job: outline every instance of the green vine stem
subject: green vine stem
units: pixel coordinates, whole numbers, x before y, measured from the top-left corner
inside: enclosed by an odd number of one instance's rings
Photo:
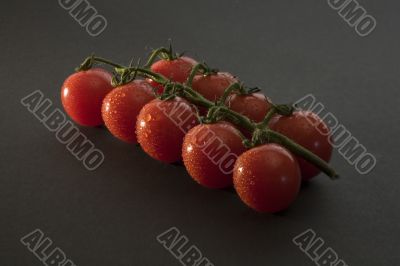
[[[225,90],[223,94],[219,100],[220,104],[225,104],[225,102],[229,95],[236,91],[240,91],[242,88],[241,84],[239,83],[233,83],[226,89]]]
[[[268,126],[268,124],[273,116],[277,113],[277,109],[276,109],[275,105],[272,105],[272,106],[268,112],[267,113],[263,120],[259,123],[257,125],[258,128],[264,128]]]
[[[268,127],[269,120],[270,121],[273,117],[273,116],[277,114],[281,115],[288,116],[292,115],[294,108],[291,104],[283,104],[275,105],[277,104],[272,104],[272,106],[262,121],[259,123],[257,125],[258,128],[264,128]]]
[[[205,71],[206,67],[203,63],[199,63],[195,65],[192,69],[186,82],[186,85],[191,86],[192,86],[192,83],[195,75],[199,73],[200,70],[203,70],[203,72]]]
[[[104,58],[92,55],[88,57],[80,64],[81,65],[74,70],[79,71],[84,71],[89,69],[92,68],[95,62],[107,64],[114,67],[114,68],[118,68],[122,69],[125,67],[123,66],[115,63],[111,61]]]
[[[336,179],[340,176],[335,172],[335,170],[328,166],[326,162],[307,149],[298,144],[285,136],[275,131],[271,130],[267,130],[267,135],[270,141],[279,144],[283,146],[293,153],[303,158],[314,165],[322,171],[332,179]]]
[[[144,68],[151,68],[149,67],[153,64],[157,57],[161,55],[164,58],[168,60],[174,60],[178,58],[179,57],[175,54],[173,54],[172,48],[171,44],[170,47],[168,49],[164,47],[161,47],[153,51],[150,55],[148,60],[144,66]]]
[[[198,63],[193,67],[185,84],[191,87],[192,85],[193,80],[195,76],[196,75],[200,73],[204,75],[209,75],[216,74],[218,71],[218,69],[211,69],[207,64],[203,63]]]
[[[288,105],[275,105],[271,112],[267,114],[266,118],[259,124],[254,123],[248,118],[232,110],[225,106],[218,106],[220,107],[218,111],[224,113],[227,120],[254,133],[252,135],[259,135],[260,144],[267,142],[272,142],[282,145],[293,153],[303,158],[317,167],[332,179],[338,178],[338,176],[333,168],[332,168],[323,160],[312,152],[281,134],[267,128],[261,128],[266,125],[273,114],[275,112],[288,115],[292,112],[292,108]],[[137,67],[125,67],[100,57],[91,56],[89,60],[91,60],[90,68],[96,62],[105,63],[119,69],[123,69],[130,73],[134,73],[144,78],[149,78],[160,84],[173,86],[175,88],[180,92],[180,96],[186,99],[195,105],[199,105],[208,108],[213,108],[216,104],[208,100],[189,86],[185,84],[177,83],[172,82],[160,74],[152,72],[149,69]],[[230,87],[238,86],[234,84]],[[86,62],[87,58],[82,65]]]

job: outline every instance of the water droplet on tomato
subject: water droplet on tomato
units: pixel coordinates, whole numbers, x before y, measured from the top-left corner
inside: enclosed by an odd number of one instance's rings
[[[152,117],[151,114],[147,114],[145,118],[145,122],[146,120],[147,122],[151,121]]]

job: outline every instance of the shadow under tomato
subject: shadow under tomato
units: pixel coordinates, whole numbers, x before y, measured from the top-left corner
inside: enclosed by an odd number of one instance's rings
[[[177,161],[179,162],[169,163],[172,165],[176,167],[184,167],[183,161]]]
[[[227,192],[232,194],[236,194],[236,191],[233,186],[229,186],[231,187],[228,187],[220,189],[222,191]]]

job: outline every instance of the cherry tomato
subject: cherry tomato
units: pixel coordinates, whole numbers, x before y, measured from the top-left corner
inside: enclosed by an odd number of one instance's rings
[[[176,97],[169,100],[164,100],[156,99],[145,105],[139,114],[137,121],[136,129],[138,141],[145,152],[153,158],[157,160],[169,163],[180,161],[182,158],[182,145],[185,134],[192,128],[198,124],[197,114],[194,106],[184,99]]]
[[[182,151],[183,161],[188,172],[195,181],[204,186],[210,188],[224,188],[232,185],[232,173],[234,164],[238,156],[244,152],[245,148],[242,142],[239,131],[231,124],[226,122],[220,122],[213,124],[202,124],[195,127],[190,130],[185,137]]]
[[[327,162],[330,160],[332,152],[332,146],[329,139],[330,137],[330,130],[322,120],[315,114],[309,111],[295,111],[292,116],[278,116],[271,120],[271,124],[270,125],[271,129],[281,133],[312,152]],[[301,157],[297,157],[300,167],[303,180],[306,181],[317,175],[320,171],[319,169]]]
[[[231,109],[247,117],[255,122],[261,122],[264,118],[270,109],[272,105],[270,99],[261,93],[253,93],[251,94],[247,94],[243,95],[239,94],[233,94],[229,96],[226,101],[227,106]]]
[[[267,144],[250,149],[237,158],[234,168],[233,177],[234,186],[241,200],[250,207],[259,212],[264,212],[273,213],[281,211],[287,208],[295,199],[299,191],[301,183],[301,177],[299,167],[297,161],[293,155],[284,148],[276,144]]]
[[[192,69],[198,62],[193,59],[189,57],[183,56],[173,60],[160,59],[162,60],[157,61],[151,65],[151,71],[161,74],[169,80],[181,83],[185,83],[190,74]],[[157,88],[159,92],[163,92],[163,86],[160,84],[150,79],[146,80],[155,88]]]
[[[224,93],[225,89],[229,87],[232,84],[237,82],[237,80],[234,76],[229,73],[225,72],[219,72],[215,74],[203,75],[196,75],[193,80],[192,85],[193,89],[198,92],[202,95],[207,99],[214,102],[220,98]]]
[[[106,126],[113,135],[121,140],[130,143],[136,143],[137,141],[135,130],[137,117],[143,106],[155,98],[152,88],[145,80],[135,80],[134,81],[116,88],[109,93],[108,93],[103,102],[102,109],[102,116]]]
[[[64,82],[61,89],[61,99],[63,107],[72,120],[83,126],[98,126],[103,124],[101,113],[102,102],[104,98],[113,88],[111,84],[112,75],[104,69],[96,68],[77,72],[68,77]]]

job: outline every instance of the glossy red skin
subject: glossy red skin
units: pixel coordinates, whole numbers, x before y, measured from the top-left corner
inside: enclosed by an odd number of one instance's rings
[[[283,116],[278,116],[273,119],[270,124],[271,129],[279,132],[288,137],[297,143],[306,148],[327,162],[330,160],[332,152],[332,146],[329,140],[330,136],[330,130],[322,120],[315,114],[309,111],[295,111],[291,117]],[[301,171],[303,180],[305,181],[309,180],[319,174],[320,170],[316,167],[302,158],[301,157],[297,157]]]
[[[190,74],[192,69],[198,62],[193,59],[189,57],[183,56],[173,60],[168,60],[162,59],[153,63],[151,67],[151,71],[161,74],[169,80],[181,83],[185,83]],[[157,88],[160,94],[163,90],[163,86],[160,84],[150,79],[146,79],[148,83],[155,88]]]
[[[244,95],[234,93],[236,94],[229,95],[225,103],[231,109],[247,117],[255,122],[261,122],[264,118],[272,106],[272,103],[270,99],[261,93],[255,93]],[[252,135],[250,131],[244,128],[240,128],[240,130],[247,138],[251,138]]]
[[[244,203],[256,211],[261,212],[275,213],[287,209],[297,196],[301,185],[301,179],[300,170],[297,161],[293,155],[284,148],[276,144],[267,144],[250,149],[237,158],[235,165],[233,175],[234,186],[239,196]]]
[[[95,68],[85,71],[77,72],[69,76],[64,82],[61,89],[61,99],[63,107],[72,120],[78,124],[84,126],[98,126],[103,124],[103,120],[101,114],[101,108],[103,99],[113,88],[111,84],[112,75],[104,69]]]
[[[219,72],[215,74],[205,75],[196,75],[193,80],[192,85],[193,89],[198,92],[202,95],[207,99],[214,102],[214,101],[219,99],[223,95],[226,88],[233,84],[237,82],[237,80],[234,76],[229,73],[225,72]]]
[[[136,133],[135,130],[137,117],[143,106],[155,98],[152,87],[144,80],[134,80],[134,81],[116,88],[109,93],[107,95],[103,101],[102,110],[102,115],[105,125],[114,136],[123,141],[130,143],[137,143]]]
[[[264,118],[272,106],[271,100],[261,93],[253,93],[251,94],[242,95],[240,94],[233,94],[229,96],[226,101],[227,106],[234,111],[235,111],[246,116],[250,119],[255,122],[261,122]]]
[[[236,158],[246,150],[242,142],[239,131],[231,124],[226,122],[219,122],[214,124],[202,124],[193,128],[186,134],[182,149],[182,155],[184,164],[188,172],[195,181],[208,188],[223,188],[232,186],[232,172]],[[227,148],[214,153],[213,151],[222,145]]]
[[[157,99],[154,100],[144,106],[139,114],[136,127],[137,139],[144,151],[153,158],[162,162],[171,163],[179,161],[182,159],[182,145],[185,134],[192,128],[198,124],[197,114],[195,108],[187,101],[179,97],[176,97],[170,100],[164,101]]]

